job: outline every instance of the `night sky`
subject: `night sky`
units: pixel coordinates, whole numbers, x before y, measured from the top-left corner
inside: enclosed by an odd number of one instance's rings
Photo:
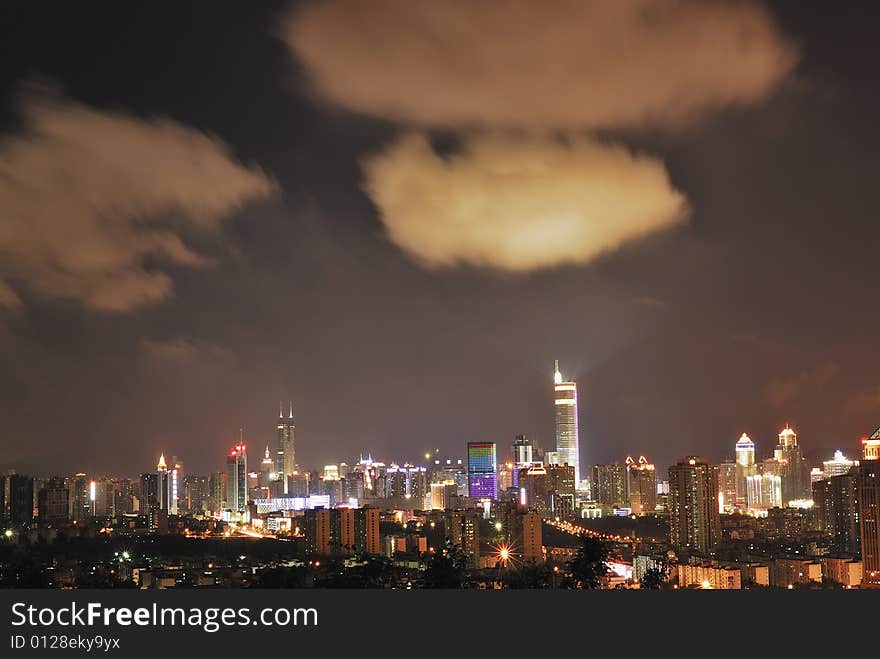
[[[490,440],[505,449],[520,432],[553,449],[552,360],[579,385],[582,465],[643,454],[662,467],[692,452],[718,462],[746,431],[766,458],[785,422],[792,423],[808,456],[826,460],[835,448],[857,457],[860,439],[880,424],[878,222],[880,24],[867,2],[748,4],[772,29],[771,77],[736,70],[749,59],[702,51],[727,38],[703,2],[678,7],[703,28],[656,36],[669,2],[637,1],[650,16],[637,30],[620,28],[622,52],[578,45],[619,33],[582,18],[571,2],[498,3],[497,22],[458,3],[425,19],[456,37],[425,42],[396,2],[375,1],[353,10],[344,3],[4,3],[0,15],[0,464],[27,473],[137,473],[153,468],[160,452],[178,456],[191,474],[217,471],[241,427],[252,456],[273,440],[279,400],[294,400],[298,462],[307,468],[356,459],[361,451],[387,461],[417,460],[428,448],[462,456],[467,441]],[[488,52],[467,37],[501,48],[504,80],[479,59]],[[613,171],[610,198],[598,198],[590,178]],[[554,230],[573,208],[572,233],[553,243]],[[550,168],[533,181],[517,167],[539,161]],[[357,55],[373,37],[375,60]],[[558,52],[540,46],[558,32]],[[590,65],[556,67],[582,55]],[[675,73],[696,63],[692,79]]]

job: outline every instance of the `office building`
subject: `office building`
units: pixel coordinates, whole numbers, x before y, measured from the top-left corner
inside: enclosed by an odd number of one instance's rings
[[[246,447],[244,443],[240,442],[231,448],[227,455],[226,474],[226,489],[225,508],[234,511],[243,512],[247,506],[248,498],[247,462]]]
[[[591,489],[592,499],[607,508],[628,507],[629,499],[627,488],[628,479],[627,466],[619,463],[599,464],[592,467]]]
[[[655,466],[649,463],[644,456],[640,456],[636,462],[629,455],[626,460],[628,481],[627,489],[629,493],[629,506],[635,514],[640,516],[654,513],[656,508],[656,502],[657,484]]]
[[[858,486],[861,534],[861,550],[864,574],[863,587],[880,588],[880,427],[871,436],[863,440],[863,458],[858,469]]]
[[[518,477],[521,470],[529,467],[534,461],[534,452],[532,443],[523,435],[517,435],[513,443],[513,461],[514,465],[513,472],[513,487],[519,487]]]
[[[292,402],[289,403],[289,413],[286,418],[283,413],[283,403],[279,407],[279,416],[276,426],[277,441],[275,461],[275,479],[281,482],[282,494],[289,495],[289,484],[288,477],[296,471],[295,441]]]
[[[792,501],[809,499],[811,495],[810,488],[809,466],[803,456],[802,451],[797,442],[797,433],[788,425],[778,434],[779,441],[774,453],[774,458],[780,465],[779,475],[781,479],[782,498],[785,505]]]
[[[834,538],[832,548],[835,553],[859,555],[861,551],[861,533],[859,495],[859,479],[857,473],[843,473],[812,484],[812,497],[819,530],[829,534]]]
[[[70,493],[70,517],[74,522],[81,523],[87,520],[91,515],[91,506],[89,498],[89,482],[85,473],[79,472],[74,475],[70,481],[69,487]]]
[[[823,461],[823,467],[822,472],[825,478],[829,478],[835,476],[849,473],[852,468],[856,463],[846,458],[840,450],[836,450],[832,459]]]
[[[554,392],[556,451],[559,455],[559,463],[573,465],[575,470],[575,485],[578,490],[581,482],[579,442],[577,384],[572,381],[564,381],[563,377],[559,370],[559,364],[556,360],[554,372]]]
[[[743,433],[735,445],[736,479],[736,504],[743,507],[748,506],[748,477],[757,474],[757,470],[755,458],[755,445],[747,434]]]
[[[574,518],[575,494],[575,468],[571,465],[564,464],[562,465],[552,465],[546,468],[547,478],[547,489],[550,499],[550,517],[562,520],[568,520]]]
[[[496,500],[498,495],[496,444],[487,442],[469,442],[467,446],[468,460],[467,472],[468,476],[468,496],[472,498]]]
[[[520,471],[519,479],[520,485],[520,496],[519,503],[538,513],[543,518],[552,518],[552,493],[548,476],[548,468],[539,462]]]
[[[719,501],[722,511],[728,513],[737,510],[737,463],[734,461],[724,461],[719,466]]]

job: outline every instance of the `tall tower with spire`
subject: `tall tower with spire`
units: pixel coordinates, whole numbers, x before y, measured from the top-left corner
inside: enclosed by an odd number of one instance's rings
[[[295,444],[292,402],[289,402],[289,412],[286,418],[283,412],[283,403],[279,403],[279,416],[277,424],[277,443],[275,461],[275,467],[276,479],[281,481],[281,491],[284,495],[289,493],[288,477],[296,471],[295,450]]]
[[[577,384],[572,381],[565,381],[559,369],[559,364],[557,359],[554,369],[554,387],[555,423],[556,445],[560,461],[574,467],[575,473],[575,486],[577,490],[581,488],[578,420],[577,399]]]
[[[159,510],[168,510],[170,502],[169,489],[169,475],[167,463],[163,451],[160,456],[157,466],[157,478],[158,486],[157,491],[158,497],[158,506]]]

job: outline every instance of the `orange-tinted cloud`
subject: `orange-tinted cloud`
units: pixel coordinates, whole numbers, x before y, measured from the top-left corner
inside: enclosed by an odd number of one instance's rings
[[[710,110],[760,102],[793,67],[797,58],[796,49],[779,34],[769,13],[757,3],[713,0],[618,0],[603,2],[576,0],[330,0],[310,4],[291,16],[283,32],[287,42],[305,66],[319,96],[348,110],[405,123],[434,127],[474,126],[576,129],[682,125]]]
[[[366,190],[378,209],[389,238],[422,265],[433,268],[465,264],[517,271],[567,264],[583,264],[630,241],[684,222],[689,214],[686,200],[670,183],[665,167],[656,158],[631,153],[628,149],[582,137],[565,141],[536,137],[515,137],[493,134],[464,139],[459,152],[444,156],[437,153],[423,134],[410,134],[363,162]]]
[[[236,163],[223,141],[168,119],[145,120],[119,112],[104,112],[79,104],[45,98],[31,98],[23,104],[24,131],[0,140],[0,276],[36,294],[75,300],[90,308],[121,313],[164,300],[172,294],[172,280],[160,265],[203,266],[209,261],[186,244],[187,233],[218,234],[221,220],[250,201],[266,197],[273,191],[273,182],[261,171]]]

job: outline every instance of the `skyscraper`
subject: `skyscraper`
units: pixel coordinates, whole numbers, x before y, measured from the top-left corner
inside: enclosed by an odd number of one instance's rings
[[[832,459],[823,462],[823,473],[826,479],[837,475],[848,474],[855,463],[851,460],[847,459],[840,450],[836,450]]]
[[[513,443],[513,460],[514,464],[513,473],[513,487],[519,487],[519,474],[520,470],[527,468],[533,463],[533,444],[523,435],[517,435]]]
[[[688,456],[677,464],[669,467],[669,506],[670,538],[672,546],[705,556],[714,549],[720,538],[720,522],[718,496],[718,467],[704,462],[695,456]]]
[[[748,489],[747,485],[749,477],[756,475],[757,471],[755,460],[755,445],[746,433],[743,433],[737,442],[735,447],[736,465],[736,503],[742,506],[746,506],[748,501]]]
[[[592,479],[591,492],[593,500],[608,508],[617,507],[625,507],[629,505],[629,498],[627,490],[627,465],[618,463],[592,465]]]
[[[719,484],[720,504],[723,508],[725,512],[731,512],[736,509],[737,499],[737,462],[725,461],[719,465]]]
[[[628,479],[629,505],[634,514],[641,515],[654,513],[656,505],[656,494],[657,488],[655,466],[649,463],[644,456],[640,456],[637,462],[628,457],[626,461],[628,468]]]
[[[288,477],[296,471],[295,449],[294,428],[292,406],[292,402],[289,403],[289,415],[285,418],[283,414],[283,405],[279,405],[279,418],[277,424],[277,445],[275,467],[276,478],[282,482],[282,492],[287,495],[289,491]]]
[[[858,489],[861,532],[861,548],[864,573],[862,587],[880,588],[880,427],[868,438],[863,440],[863,459],[858,468]]]
[[[554,374],[554,391],[556,443],[557,451],[560,455],[560,463],[572,465],[575,470],[575,485],[577,490],[581,487],[579,444],[577,400],[577,384],[572,381],[564,381],[559,369],[558,361],[556,360]]]
[[[169,507],[169,473],[167,464],[165,458],[164,453],[162,453],[157,464],[158,502],[158,509],[168,511]]]
[[[856,555],[860,553],[861,546],[859,509],[858,474],[854,472],[835,475],[812,484],[812,497],[820,530],[833,535],[834,539],[833,548],[835,552]]]
[[[247,502],[247,490],[248,492],[246,447],[241,441],[232,447],[227,456],[226,507],[234,511],[244,512]]]
[[[787,423],[785,427],[779,434],[779,442],[773,456],[781,467],[780,472],[782,487],[782,497],[783,505],[787,505],[790,501],[807,499],[811,497],[809,470],[808,465],[797,442],[797,434]]]
[[[497,463],[496,444],[488,442],[469,442],[467,446],[468,456],[468,495],[472,498],[480,498],[497,499]]]

